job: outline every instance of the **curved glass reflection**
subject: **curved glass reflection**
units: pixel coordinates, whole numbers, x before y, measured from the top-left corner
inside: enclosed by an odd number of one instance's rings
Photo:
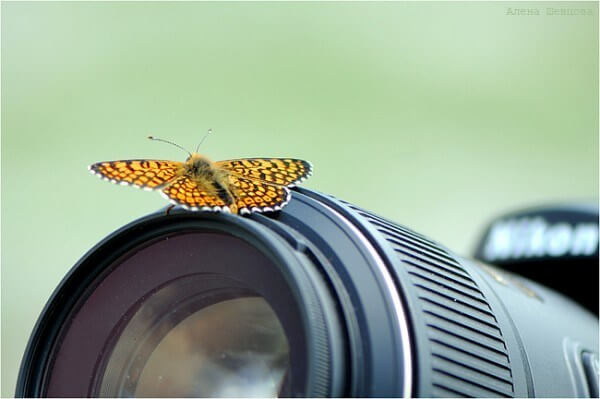
[[[218,302],[195,311],[173,325],[168,314],[158,318],[151,310],[153,300],[141,307],[123,331],[109,359],[100,388],[100,396],[141,397],[223,397],[276,396],[280,393],[289,365],[289,347],[284,331],[273,310],[262,297],[242,297]],[[169,313],[180,311],[176,305]]]

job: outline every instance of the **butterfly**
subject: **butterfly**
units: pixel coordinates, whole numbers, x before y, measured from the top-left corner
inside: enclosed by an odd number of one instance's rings
[[[177,144],[150,136],[150,139],[169,143],[188,152],[189,156],[184,162],[161,160],[140,159],[98,162],[89,166],[89,170],[105,180],[124,185],[130,185],[147,190],[160,190],[161,194],[174,205],[179,205],[190,211],[219,211],[237,214],[276,211],[284,207],[291,199],[290,189],[312,175],[312,163],[300,159],[284,158],[251,158],[227,160],[213,162],[197,152],[200,143],[193,154]]]

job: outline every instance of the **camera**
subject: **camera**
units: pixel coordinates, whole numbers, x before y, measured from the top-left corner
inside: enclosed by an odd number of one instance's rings
[[[598,397],[598,208],[565,208],[517,213],[490,224],[472,260],[463,258],[440,244],[405,227],[334,197],[307,189],[294,188],[291,202],[279,212],[241,217],[229,214],[160,210],[120,228],[90,250],[69,272],[47,303],[33,331],[21,364],[16,396],[105,397],[322,396],[401,397]]]

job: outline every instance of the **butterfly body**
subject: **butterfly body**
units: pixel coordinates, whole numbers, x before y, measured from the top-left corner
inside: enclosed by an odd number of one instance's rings
[[[230,174],[227,170],[220,168],[214,163],[204,156],[193,152],[189,158],[182,164],[181,169],[177,174],[181,176],[186,176],[211,197],[219,198],[218,205],[222,207],[226,206],[232,213],[237,213],[237,205],[235,199],[235,195],[236,189],[230,180]]]
[[[293,186],[308,177],[312,171],[311,164],[303,160],[283,158],[253,158],[213,162],[201,154],[191,153],[185,162],[158,160],[126,160],[95,163],[89,167],[91,172],[106,180],[126,185],[131,185],[149,190],[161,190],[161,194],[172,203],[193,211],[219,211],[237,213],[265,212],[279,210],[289,202],[291,194],[288,188]]]

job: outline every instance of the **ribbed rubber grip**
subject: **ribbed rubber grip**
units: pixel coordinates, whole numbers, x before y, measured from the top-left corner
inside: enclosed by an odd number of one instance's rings
[[[495,316],[484,295],[462,265],[441,246],[419,234],[348,204],[364,220],[377,229],[400,259],[402,266],[406,268],[412,284],[416,291],[421,310],[424,316],[431,352],[433,395],[437,397],[514,397],[514,389],[510,362],[504,338]]]

